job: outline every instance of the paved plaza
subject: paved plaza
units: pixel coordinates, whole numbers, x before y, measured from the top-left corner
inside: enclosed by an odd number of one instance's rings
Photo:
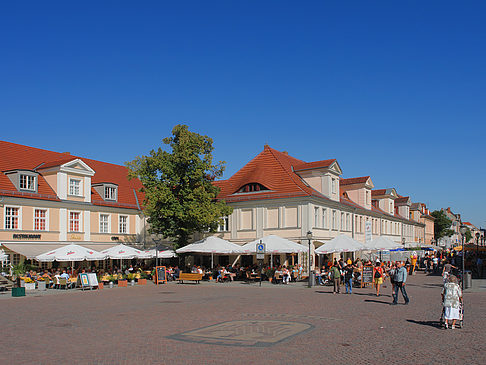
[[[370,288],[354,289],[354,295],[333,295],[331,287],[306,288],[303,283],[281,286],[235,283],[168,284],[157,287],[153,285],[107,289],[99,291],[76,291],[62,292],[51,290],[46,294],[31,294],[20,299],[4,295],[0,296],[2,338],[0,342],[0,364],[234,364],[367,364],[371,362],[391,364],[486,364],[486,318],[484,307],[486,292],[480,287],[465,294],[465,328],[454,330],[439,329],[441,278],[419,274],[409,278],[407,289],[411,299],[410,305],[405,306],[401,297],[400,305],[391,306],[391,286],[382,289],[383,296],[375,297]]]

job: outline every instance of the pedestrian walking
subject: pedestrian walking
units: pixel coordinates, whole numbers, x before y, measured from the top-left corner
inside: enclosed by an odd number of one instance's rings
[[[346,265],[344,269],[344,273],[345,289],[346,294],[352,294],[352,285],[355,266],[351,262]]]
[[[444,287],[442,293],[442,298],[444,310],[445,328],[449,328],[449,323],[451,324],[451,328],[455,330],[456,321],[461,319],[461,314],[460,310],[462,303],[462,292],[460,286],[458,285],[458,281],[457,277],[451,274],[448,279],[448,282],[444,284]],[[452,321],[451,323],[448,321]]]
[[[402,266],[401,262],[397,261],[396,266],[395,277],[394,275],[395,287],[393,297],[393,303],[391,304],[395,305],[398,304],[398,290],[400,289],[406,305],[410,303],[408,302],[410,301],[405,288],[405,284],[407,279],[407,272],[406,267]]]
[[[336,262],[331,269],[331,274],[334,286],[333,289],[333,293],[340,293],[340,285],[341,273],[339,269],[339,265]]]
[[[373,271],[374,282],[376,289],[376,296],[380,296],[380,288],[383,283],[384,275],[383,269],[381,265],[380,261],[377,260]]]

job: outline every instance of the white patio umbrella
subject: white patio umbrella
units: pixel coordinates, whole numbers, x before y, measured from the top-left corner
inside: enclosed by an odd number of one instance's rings
[[[400,243],[395,242],[389,238],[384,236],[379,236],[377,237],[371,241],[365,244],[365,250],[376,251],[382,251],[395,249],[403,247]]]
[[[60,261],[75,262],[87,260],[89,261],[102,260],[106,259],[106,255],[79,245],[73,244],[67,245],[37,256],[35,258],[37,261],[44,262]]]
[[[365,249],[363,245],[359,242],[348,236],[342,234],[325,243],[314,251],[318,254],[338,253],[345,252],[353,252],[360,251]]]
[[[146,253],[145,251],[139,250],[133,247],[127,246],[123,244],[118,245],[114,246],[105,250],[101,251],[101,253],[106,254],[107,258],[114,259],[120,259],[120,270],[122,267],[123,259],[127,259],[140,258],[140,259],[151,258],[150,254]]]
[[[74,262],[77,262],[87,260],[87,261],[104,260],[106,257],[106,255],[79,245],[73,244],[69,244],[43,254],[41,254],[35,257],[36,260],[42,262],[51,262],[55,261],[64,262],[71,262],[72,264],[71,268],[73,271]]]
[[[250,242],[242,246],[242,247],[246,253],[256,253],[256,246],[259,242],[265,244],[265,253],[271,254],[290,253],[295,253],[308,251],[306,247],[293,241],[286,239],[276,235],[269,235]]]
[[[269,235],[250,242],[242,246],[246,253],[256,253],[256,245],[260,243],[265,244],[265,253],[270,254],[271,258],[270,263],[273,268],[273,254],[295,253],[304,252],[308,250],[302,245],[295,242],[279,236],[275,235]]]
[[[190,244],[176,250],[176,253],[194,253],[211,254],[211,265],[213,268],[214,254],[226,255],[224,254],[240,254],[245,253],[241,246],[230,242],[215,236],[210,236],[192,244]]]
[[[146,253],[152,258],[156,257],[157,256],[159,258],[172,258],[177,256],[175,252],[175,251],[169,249],[167,250],[158,250],[157,253],[155,247],[154,249],[143,251]]]

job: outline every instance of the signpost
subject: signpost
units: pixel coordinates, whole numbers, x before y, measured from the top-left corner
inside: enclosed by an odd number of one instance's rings
[[[363,266],[361,274],[361,287],[364,287],[364,285],[373,283],[373,266],[369,265],[365,265],[367,266]]]
[[[262,267],[265,254],[265,250],[266,248],[264,243],[260,240],[260,242],[256,244],[256,252],[257,260],[259,261],[260,273],[260,285],[261,287],[262,279]]]
[[[165,266],[156,266],[155,280],[157,285],[160,283],[167,283],[166,268]]]

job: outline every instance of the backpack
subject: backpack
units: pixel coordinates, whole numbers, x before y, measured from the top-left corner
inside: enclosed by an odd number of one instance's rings
[[[377,270],[375,270],[374,277],[376,279],[381,278],[382,276],[381,272]]]

